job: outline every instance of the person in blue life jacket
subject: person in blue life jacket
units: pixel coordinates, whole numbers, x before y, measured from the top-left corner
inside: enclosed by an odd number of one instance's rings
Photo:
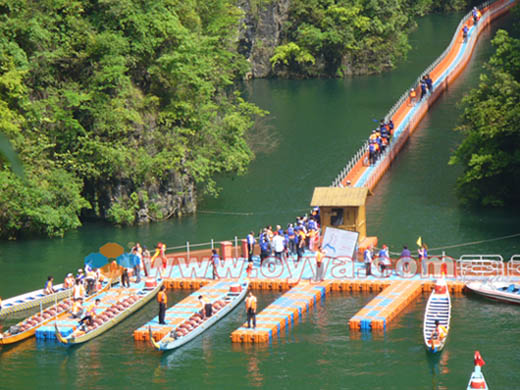
[[[271,249],[269,241],[265,235],[260,242],[260,267],[263,263],[263,261],[271,255]]]
[[[467,42],[468,34],[469,30],[467,25],[464,25],[462,29],[463,41],[466,42]]]

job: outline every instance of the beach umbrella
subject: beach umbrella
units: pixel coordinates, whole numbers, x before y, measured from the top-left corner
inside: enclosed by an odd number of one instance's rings
[[[121,266],[127,268],[132,268],[137,265],[139,264],[139,258],[137,255],[128,253],[124,253],[116,258],[117,263]]]
[[[86,266],[90,266],[92,269],[104,267],[108,262],[108,258],[100,253],[90,253],[89,255],[84,258],[84,263]]]

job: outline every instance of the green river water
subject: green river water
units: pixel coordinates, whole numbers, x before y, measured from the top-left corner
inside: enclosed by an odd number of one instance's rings
[[[390,389],[465,389],[471,372],[473,351],[479,349],[487,363],[483,370],[491,389],[520,389],[519,308],[465,296],[454,297],[451,330],[447,345],[440,357],[432,357],[425,352],[422,341],[422,320],[425,298],[418,299],[382,334],[350,333],[347,321],[374,295],[335,293],[304,316],[302,323],[269,345],[233,345],[228,337],[246,318],[242,308],[236,310],[196,340],[176,351],[163,355],[156,353],[146,344],[133,342],[132,331],[156,315],[156,303],[151,303],[103,336],[77,348],[68,349],[56,344],[30,340],[0,350],[0,389],[160,389],[173,388]],[[279,143],[273,152],[258,154],[246,176],[218,180],[223,189],[219,199],[201,201],[199,214],[178,220],[133,228],[116,228],[102,224],[89,224],[59,240],[35,239],[0,243],[0,295],[4,298],[38,288],[50,272],[58,279],[80,266],[82,258],[108,241],[126,244],[139,241],[152,247],[158,240],[172,246],[245,236],[249,230],[268,224],[285,224],[307,210],[314,186],[328,186],[375,125],[372,119],[381,118],[415,77],[446,48],[461,15],[431,15],[421,19],[418,30],[411,37],[413,48],[408,60],[392,72],[383,75],[344,80],[321,80],[301,81],[257,80],[246,85],[248,98],[271,112],[269,124]],[[433,248],[484,240],[518,233],[520,217],[516,211],[471,211],[458,207],[454,191],[458,168],[447,166],[447,161],[460,136],[452,132],[459,113],[454,104],[477,82],[481,67],[492,51],[489,40],[496,27],[509,25],[510,19],[504,18],[483,35],[469,67],[457,82],[441,97],[378,186],[368,202],[368,232],[399,252],[403,244],[413,245],[419,234]],[[457,256],[467,253],[500,254],[506,258],[520,251],[519,237],[446,250],[448,255]],[[279,294],[258,292],[260,310]],[[171,292],[168,299],[172,305],[190,292]]]

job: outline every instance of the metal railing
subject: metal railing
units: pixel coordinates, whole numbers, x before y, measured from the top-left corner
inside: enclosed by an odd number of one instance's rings
[[[409,91],[418,86],[423,75],[428,74],[446,57],[461,36],[460,33],[464,24],[471,18],[472,12],[470,11],[462,18],[457,27],[450,43],[440,56],[438,56],[404,92],[390,109],[383,119],[387,122],[392,119],[399,107],[406,102],[409,97]],[[340,187],[342,182],[355,165],[361,160],[368,150],[368,141],[366,141],[345,166],[338,175],[332,182],[331,187]],[[385,151],[379,158],[377,165],[394,149],[397,139],[393,139],[391,143],[386,147]],[[490,0],[481,4],[476,8],[483,9],[500,0]],[[484,13],[479,23],[483,23],[489,17],[489,13]],[[468,39],[475,40],[478,34],[474,33]],[[411,119],[398,125],[406,127]],[[370,178],[363,186],[369,186]],[[376,167],[375,174],[379,167]]]

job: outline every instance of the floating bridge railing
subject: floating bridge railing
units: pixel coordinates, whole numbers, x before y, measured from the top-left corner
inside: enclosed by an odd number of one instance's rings
[[[461,37],[460,32],[464,26],[472,16],[471,10],[461,19],[449,44],[440,56],[439,55],[405,91],[387,113],[384,118],[387,123],[395,114],[400,107],[406,102],[409,97],[409,92],[412,88],[416,89],[419,85],[423,75],[428,74],[448,55],[457,41]],[[356,165],[360,162],[365,165],[368,163],[368,142],[366,140],[331,183],[331,187],[339,187],[343,185],[343,181]],[[390,154],[394,152],[397,146],[401,147],[402,145],[394,139],[387,147],[384,153],[379,157],[378,164],[382,161],[386,161],[386,157]],[[382,167],[377,164],[372,175],[363,185],[370,188],[375,185],[374,180],[378,180],[380,176],[378,170],[386,169],[387,165]],[[494,3],[501,0],[491,0],[483,3],[477,7],[479,10],[485,9]],[[472,34],[468,38],[468,43],[477,39],[478,34]],[[484,23],[490,14],[484,12],[480,23]],[[402,132],[401,137],[408,138],[406,132]],[[403,124],[407,127],[409,119]]]

